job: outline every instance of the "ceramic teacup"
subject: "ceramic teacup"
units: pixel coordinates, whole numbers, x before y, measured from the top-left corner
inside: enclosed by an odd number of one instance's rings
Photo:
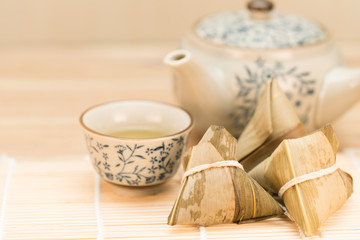
[[[136,100],[129,100],[127,101],[121,101],[111,102],[95,106],[88,109],[80,116],[80,122],[85,134],[86,142],[92,163],[97,173],[106,181],[123,186],[151,186],[163,183],[173,176],[176,172],[181,162],[181,157],[187,142],[189,134],[194,125],[192,117],[187,111],[175,106],[159,102]]]

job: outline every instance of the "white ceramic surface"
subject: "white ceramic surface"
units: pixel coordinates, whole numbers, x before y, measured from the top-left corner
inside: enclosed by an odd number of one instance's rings
[[[193,120],[189,113],[178,107],[162,103],[149,101],[137,101],[122,101],[106,103],[90,108],[83,113],[80,118],[80,122],[85,134],[86,143],[92,163],[97,173],[105,180],[119,185],[128,186],[150,186],[163,183],[175,174],[181,162],[181,157],[186,145],[189,134],[193,126]],[[128,130],[135,129],[149,130],[156,129],[168,133],[166,136],[151,138],[124,138],[109,136],[107,133],[119,130]]]

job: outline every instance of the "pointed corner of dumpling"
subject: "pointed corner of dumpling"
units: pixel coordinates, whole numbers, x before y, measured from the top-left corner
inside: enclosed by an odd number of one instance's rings
[[[207,130],[200,141],[199,144],[209,142],[215,147],[220,154],[224,160],[235,160],[235,155],[237,142],[236,138],[233,137],[231,133],[227,131],[225,127],[221,126],[213,125],[211,125]]]
[[[319,131],[320,131],[325,135],[332,147],[335,154],[337,152],[339,145],[339,141],[331,124],[326,124],[326,125],[322,127]]]
[[[263,144],[268,137],[272,134],[273,130],[273,126],[271,114],[271,93],[272,79],[269,79],[266,83],[265,88],[256,108],[254,114],[246,126],[244,130],[238,139],[237,144],[236,159],[240,160],[249,154]]]

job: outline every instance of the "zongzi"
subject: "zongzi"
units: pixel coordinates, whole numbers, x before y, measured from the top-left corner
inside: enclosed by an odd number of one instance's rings
[[[303,125],[297,116],[291,104],[282,90],[274,79],[269,79],[266,83],[264,91],[253,116],[245,128],[238,140],[236,158],[244,167],[245,171],[249,171],[266,158],[273,152],[283,139],[301,137],[306,135],[306,131]]]
[[[315,234],[318,228],[329,216],[343,205],[345,201],[349,198],[353,191],[352,177],[337,167],[336,162],[336,153],[338,146],[338,141],[331,126],[329,125],[319,131],[307,136],[295,139],[284,140],[276,149],[271,156],[255,167],[249,174],[265,188],[270,191],[279,194],[283,199],[288,212],[306,236],[311,236]]]
[[[222,223],[241,223],[251,221],[256,221],[274,216],[281,215],[283,211],[277,202],[255,181],[245,172],[240,164],[235,159],[235,153],[236,139],[229,134],[223,127],[211,126],[207,131],[198,145],[194,146],[188,156],[187,170],[184,175],[181,189],[169,216],[168,221],[168,225],[183,224],[193,224],[205,226]]]

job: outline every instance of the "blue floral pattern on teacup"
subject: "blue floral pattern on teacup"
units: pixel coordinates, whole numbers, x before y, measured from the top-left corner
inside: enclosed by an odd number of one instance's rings
[[[165,181],[174,175],[180,163],[180,159],[185,146],[186,146],[186,142],[183,136],[176,137],[170,140],[164,141],[159,145],[154,147],[137,144],[129,145],[131,144],[119,144],[113,145],[96,142],[92,136],[85,134],[88,149],[94,166],[97,173],[108,181],[124,185],[134,186],[139,185],[151,185]],[[110,159],[109,155],[116,155],[116,159]]]

